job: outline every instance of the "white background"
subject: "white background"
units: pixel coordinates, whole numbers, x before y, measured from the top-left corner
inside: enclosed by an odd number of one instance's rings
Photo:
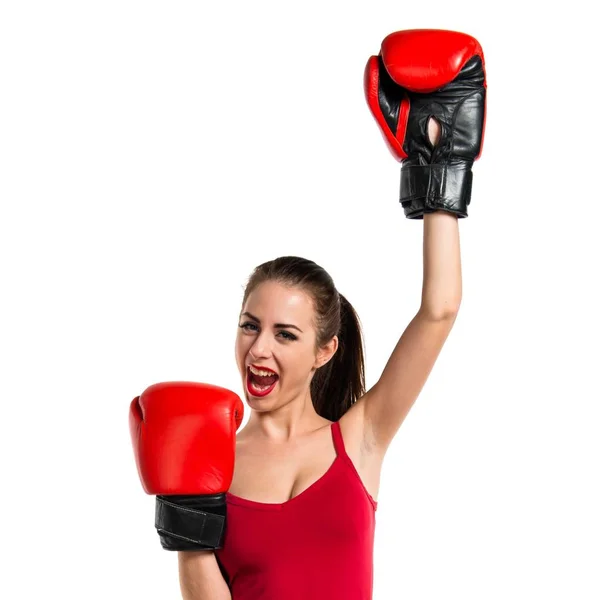
[[[560,599],[597,600],[600,596],[598,318],[598,218],[597,31],[583,4],[448,2],[147,2],[106,1],[4,2],[0,14],[0,180],[2,463],[2,570],[0,596],[7,598],[179,598],[176,554],[162,550],[154,528],[154,499],[144,494],[135,468],[127,423],[129,401],[153,382],[183,379],[215,383],[244,393],[232,352],[243,285],[255,265],[280,255],[302,255],[324,266],[361,316],[366,340],[368,388],[375,383],[395,343],[419,307],[422,279],[422,222],[405,220],[398,200],[399,166],[389,153],[363,97],[363,68],[386,34],[396,30],[425,27],[462,30],[478,38],[484,48],[488,78],[487,126],[482,158],[476,163],[469,217],[459,222],[464,277],[460,315],[427,383],[385,458],[377,513],[374,600]]]

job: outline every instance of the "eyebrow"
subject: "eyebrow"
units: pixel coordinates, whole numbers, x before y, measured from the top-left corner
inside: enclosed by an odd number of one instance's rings
[[[292,328],[297,330],[302,333],[303,333],[301,329],[298,327],[292,324],[276,323],[273,327],[280,328]],[[260,324],[260,320],[255,316],[248,312],[244,312],[241,316],[246,316],[255,321]]]

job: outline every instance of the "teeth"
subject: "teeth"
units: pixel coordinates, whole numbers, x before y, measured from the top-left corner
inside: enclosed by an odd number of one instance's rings
[[[275,375],[274,373],[270,371],[266,371],[254,368],[255,367],[249,366],[250,371],[254,374],[257,375],[262,376],[266,376]]]

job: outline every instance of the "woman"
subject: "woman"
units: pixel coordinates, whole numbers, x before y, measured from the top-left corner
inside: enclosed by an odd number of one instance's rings
[[[444,211],[424,215],[424,281],[421,307],[400,338],[378,382],[365,394],[362,340],[359,319],[349,302],[338,292],[330,276],[314,262],[296,257],[281,257],[256,268],[245,290],[236,343],[236,360],[244,382],[245,399],[252,412],[246,426],[237,434],[235,469],[227,500],[227,526],[223,548],[214,552],[179,552],[180,579],[185,598],[197,598],[198,581],[212,582],[205,598],[290,598],[282,591],[281,596],[265,594],[280,585],[309,586],[323,598],[371,598],[373,538],[381,467],[385,453],[425,383],[455,321],[461,297],[461,272],[457,216]],[[271,379],[247,375],[249,370],[260,373],[273,372]],[[432,121],[433,136],[439,135],[439,126]],[[305,579],[298,581],[298,566]]]
[[[422,306],[402,334],[377,383],[365,392],[362,336],[359,320],[352,306],[336,288],[330,274],[312,261],[297,257],[281,257],[258,266],[250,277],[243,299],[236,342],[236,357],[251,418],[237,436],[234,476],[227,497],[227,525],[223,547],[213,552],[179,552],[180,584],[185,598],[293,600],[297,598],[359,600],[371,599],[373,579],[373,541],[380,475],[385,453],[423,387],[454,324],[460,304],[462,288],[458,217],[465,217],[470,197],[470,166],[480,153],[483,134],[483,58],[480,52],[460,70],[462,98],[449,100],[455,116],[448,121],[449,104],[434,118],[425,117],[426,142],[420,139],[421,156],[428,153],[427,165],[445,162],[449,181],[455,182],[461,202],[448,201],[441,191],[436,208],[426,207],[418,216],[424,223]],[[463,134],[478,141],[471,145],[472,158],[458,167],[447,160]],[[459,109],[475,92],[479,102],[466,120],[471,131],[454,131]],[[379,74],[376,103],[389,91],[383,72]],[[408,217],[418,202],[402,202]],[[407,135],[418,136],[409,117]],[[403,180],[403,191],[416,182]],[[408,39],[395,39],[401,47]]]

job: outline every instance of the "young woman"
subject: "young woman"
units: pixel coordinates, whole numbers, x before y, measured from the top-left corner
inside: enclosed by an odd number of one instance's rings
[[[246,426],[237,434],[235,468],[227,499],[227,527],[222,549],[215,551],[224,576],[235,592],[233,598],[290,598],[289,587],[319,594],[318,598],[369,599],[372,588],[373,542],[380,473],[386,450],[424,384],[454,322],[460,300],[460,270],[457,217],[441,212],[425,216],[426,292],[421,309],[404,332],[378,383],[365,394],[363,348],[359,319],[349,302],[339,293],[327,272],[311,261],[296,257],[281,257],[256,268],[245,291],[236,344],[237,365],[244,379],[245,399],[252,412]],[[183,570],[186,560],[194,560],[183,554]]]
[[[462,291],[458,219],[466,216],[471,193],[471,166],[481,151],[484,123],[485,80],[482,50],[473,38],[455,32],[417,30],[394,33],[383,41],[381,55],[370,58],[364,78],[368,103],[396,157],[403,162],[400,197],[406,217],[423,220],[423,288],[420,309],[404,330],[377,383],[365,391],[362,335],[359,320],[351,304],[336,288],[331,276],[315,262],[299,257],[280,257],[256,267],[247,284],[239,317],[235,354],[251,415],[245,427],[234,436],[241,420],[239,398],[209,390],[212,398],[205,409],[223,415],[236,451],[232,477],[217,477],[213,462],[205,471],[204,482],[220,479],[214,490],[226,490],[226,525],[223,535],[188,541],[193,527],[177,530],[177,520],[187,512],[174,496],[162,504],[177,508],[176,519],[156,518],[165,548],[179,550],[180,583],[184,599],[232,600],[371,600],[373,583],[373,542],[380,475],[385,453],[423,387],[456,320]],[[181,434],[172,446],[179,453]],[[194,551],[200,541],[208,550]]]

